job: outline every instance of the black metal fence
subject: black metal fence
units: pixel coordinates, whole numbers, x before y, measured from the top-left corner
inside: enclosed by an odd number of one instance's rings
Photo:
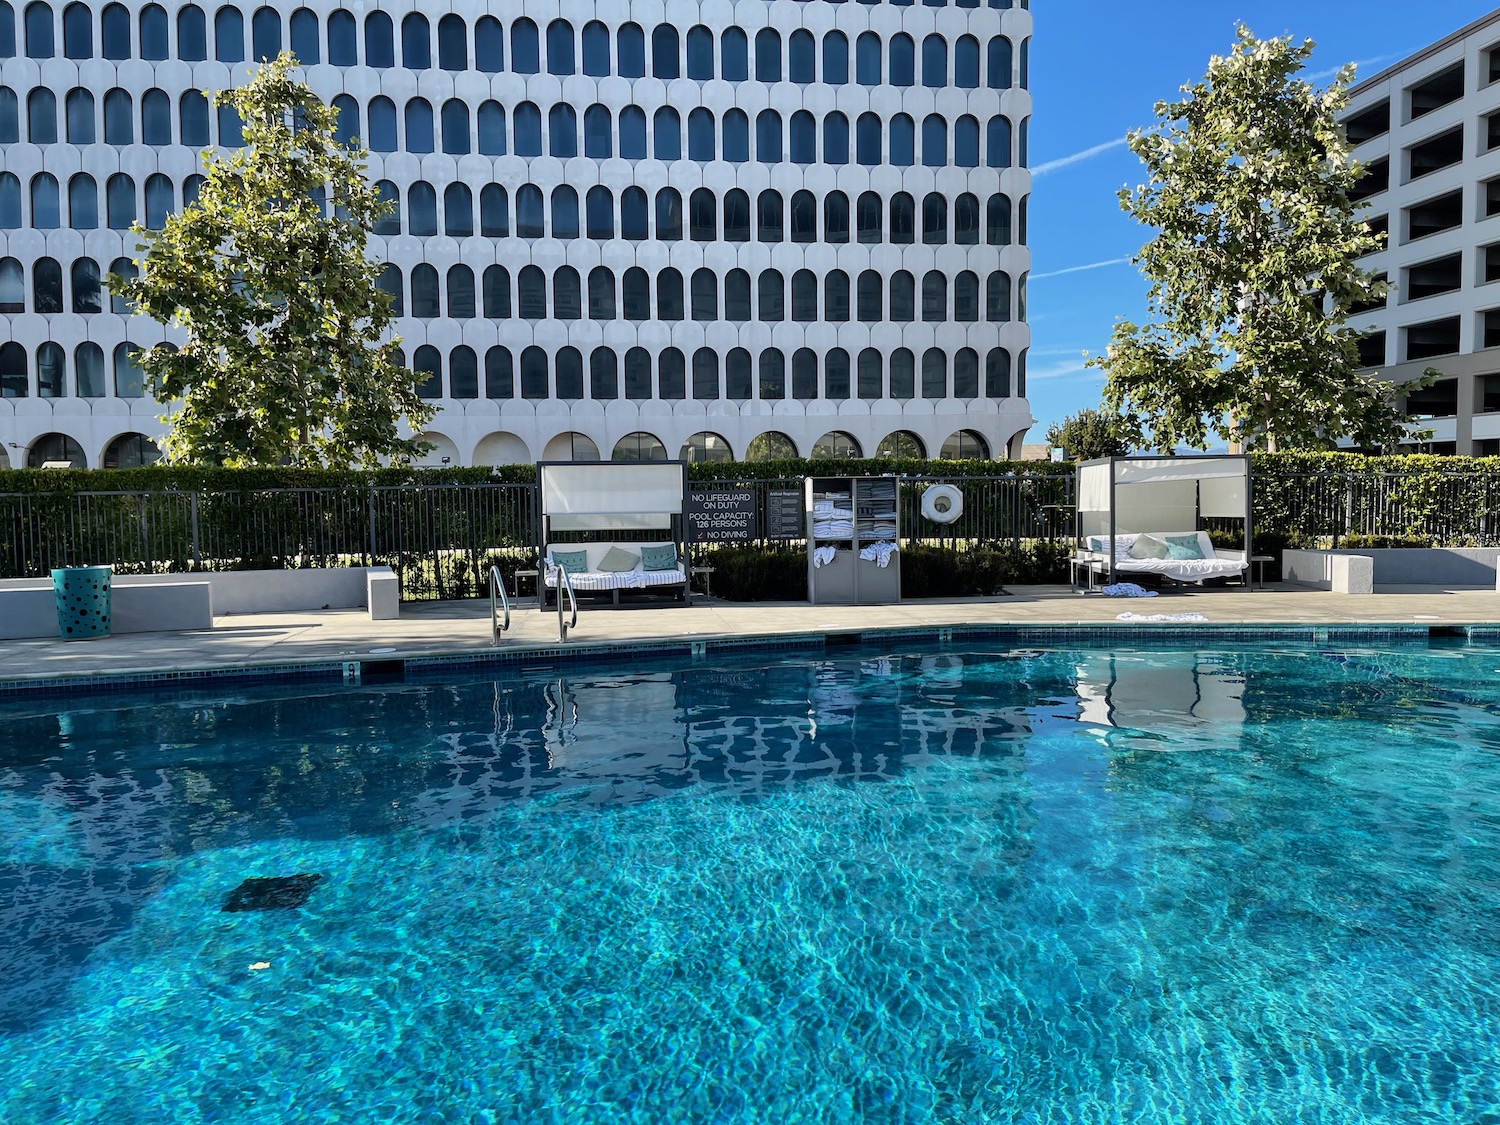
[[[539,501],[534,483],[494,483],[231,490],[41,492],[0,494],[0,577],[42,577],[55,566],[111,564],[122,574],[389,564],[400,575],[406,600],[465,598],[482,594],[490,565],[508,574],[531,563],[539,532]],[[1442,546],[1500,546],[1500,475],[1481,471],[1428,473],[1266,473],[1255,478],[1255,535],[1286,543],[1331,546],[1355,536],[1420,541]],[[1072,534],[1073,476],[1017,470],[988,475],[902,477],[900,524],[905,540],[936,545],[1066,542]],[[693,491],[750,490],[756,496],[758,544],[768,545],[770,493],[803,490],[803,477],[781,479],[692,481]],[[964,513],[951,524],[936,524],[920,516],[921,492],[937,482],[957,485],[964,494]]]

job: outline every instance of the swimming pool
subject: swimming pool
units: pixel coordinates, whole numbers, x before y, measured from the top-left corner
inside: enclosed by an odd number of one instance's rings
[[[1003,650],[975,645],[941,652],[870,649],[389,685],[19,703],[0,705],[0,1118],[7,1122],[454,1122],[1500,1122],[1500,651],[1462,647]],[[223,911],[246,878],[319,875],[302,908]]]

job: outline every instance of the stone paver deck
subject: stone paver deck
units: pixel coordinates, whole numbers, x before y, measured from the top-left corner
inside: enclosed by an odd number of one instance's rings
[[[1083,595],[1064,586],[1015,587],[1009,597],[912,601],[880,606],[812,606],[805,603],[734,603],[697,597],[692,606],[668,605],[620,609],[583,607],[569,647],[693,638],[742,638],[906,627],[1009,624],[1042,625],[1117,624],[1118,613],[1202,613],[1211,625],[1301,624],[1306,625],[1453,625],[1500,624],[1500,593],[1489,589],[1380,588],[1373,595],[1344,595],[1274,584],[1262,589],[1206,589],[1142,600]],[[215,629],[188,633],[135,633],[83,641],[38,639],[0,642],[0,680],[315,662],[376,656],[390,659],[490,651],[488,599],[459,602],[404,604],[398,621],[370,621],[363,609],[218,617]],[[557,613],[539,613],[533,604],[517,606],[501,647],[549,649],[557,646]]]

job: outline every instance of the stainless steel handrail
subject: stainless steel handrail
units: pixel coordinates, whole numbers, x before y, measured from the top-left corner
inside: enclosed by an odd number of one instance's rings
[[[559,642],[566,643],[569,628],[576,628],[578,615],[578,606],[575,593],[566,568],[556,565],[557,581],[557,598]],[[562,594],[565,589],[571,608],[571,620],[565,623]]]
[[[492,634],[492,644],[498,644],[502,632],[509,630],[511,622],[510,617],[510,606],[502,575],[498,567],[492,567],[489,580],[490,590]],[[503,624],[497,611],[497,593],[499,605],[504,611]]]

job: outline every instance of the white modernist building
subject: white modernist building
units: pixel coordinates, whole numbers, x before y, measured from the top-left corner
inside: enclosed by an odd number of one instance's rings
[[[1357,158],[1369,168],[1356,195],[1368,201],[1371,225],[1388,233],[1388,246],[1362,263],[1391,282],[1388,300],[1351,318],[1349,323],[1372,331],[1361,347],[1363,361],[1392,379],[1407,380],[1432,367],[1443,377],[1407,402],[1433,436],[1422,448],[1431,452],[1492,455],[1500,453],[1500,285],[1500,174],[1500,13],[1499,9],[1354,87],[1343,121]]]
[[[0,0],[0,445],[10,466],[65,460],[94,467],[131,464],[153,455],[160,408],[143,395],[131,348],[172,336],[101,293],[100,277],[136,253],[131,221],[154,227],[197,191],[201,148],[239,143],[234,112],[211,112],[202,93],[244,83],[258,61],[290,47],[315,91],[341,109],[341,128],[370,149],[368,172],[397,207],[370,242],[397,306],[405,356],[442,410],[428,432],[435,463],[488,464],[537,460],[872,454],[1016,456],[1031,418],[1025,394],[1030,11],[1025,0],[848,3],[825,0],[535,0],[504,8],[453,0],[435,9],[406,1],[253,6]]]

